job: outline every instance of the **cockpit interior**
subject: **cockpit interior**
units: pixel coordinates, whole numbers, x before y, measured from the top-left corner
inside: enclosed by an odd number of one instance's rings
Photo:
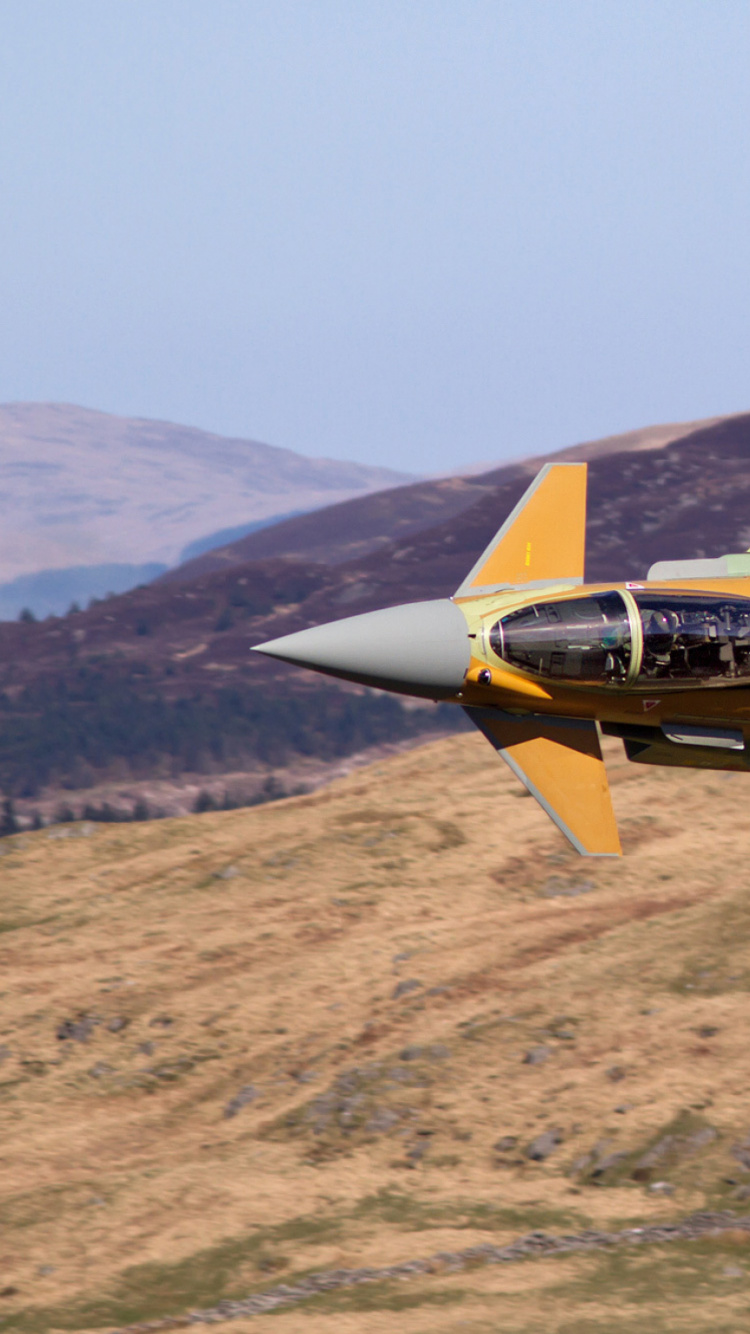
[[[647,589],[622,592],[612,591],[534,603],[502,616],[490,629],[489,644],[496,657],[523,670],[544,677],[596,685],[650,685],[725,684],[750,677],[750,599],[707,594],[676,593]]]

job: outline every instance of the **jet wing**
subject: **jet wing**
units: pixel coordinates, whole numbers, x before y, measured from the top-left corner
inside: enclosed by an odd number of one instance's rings
[[[537,715],[516,716],[493,709],[464,708],[465,713],[482,732],[579,853],[591,856],[620,856],[621,848],[596,723],[592,721]]]
[[[583,582],[585,541],[587,465],[583,463],[559,463],[544,466],[459,587],[455,596],[466,597],[480,595],[503,587],[538,586],[553,583],[579,584]]]

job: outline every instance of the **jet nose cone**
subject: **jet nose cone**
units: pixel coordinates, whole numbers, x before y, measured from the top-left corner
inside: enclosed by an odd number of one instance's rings
[[[298,665],[382,688],[434,697],[451,695],[460,689],[470,662],[470,647],[467,622],[459,607],[448,598],[404,605],[368,613],[315,627],[258,645],[254,651]]]

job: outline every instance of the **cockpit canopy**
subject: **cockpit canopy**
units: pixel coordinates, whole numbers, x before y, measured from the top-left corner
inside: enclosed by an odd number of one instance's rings
[[[566,599],[534,603],[507,614],[493,625],[489,635],[491,649],[499,658],[527,672],[553,679],[596,685],[696,684],[728,684],[739,678],[750,678],[750,599],[698,593],[673,593],[647,589],[629,592],[610,591]]]
[[[634,595],[642,625],[643,648],[638,678],[643,681],[697,681],[717,684],[750,677],[750,598],[728,598],[724,595],[660,593],[656,591],[638,591]]]
[[[628,675],[631,657],[631,633],[628,612],[624,599],[616,591],[564,600],[535,603],[510,613],[497,622],[490,631],[490,644],[494,653],[512,665],[543,676],[592,683],[624,682]]]

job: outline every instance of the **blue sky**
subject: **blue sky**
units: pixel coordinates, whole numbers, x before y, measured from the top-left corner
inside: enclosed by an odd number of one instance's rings
[[[425,471],[538,452],[655,421],[687,419],[750,408],[750,5],[744,0],[366,0],[64,0],[5,0],[0,18],[0,400],[64,400],[129,415],[162,417],[300,450]]]

